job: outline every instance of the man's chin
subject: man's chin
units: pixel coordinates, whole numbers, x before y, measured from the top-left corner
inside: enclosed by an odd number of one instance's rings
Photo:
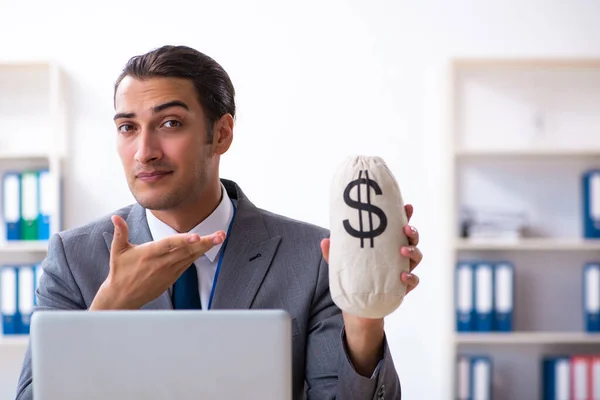
[[[172,209],[179,203],[175,201],[175,199],[163,196],[149,195],[139,195],[134,194],[134,198],[135,198],[138,204],[147,209],[157,211],[163,211],[167,210]]]

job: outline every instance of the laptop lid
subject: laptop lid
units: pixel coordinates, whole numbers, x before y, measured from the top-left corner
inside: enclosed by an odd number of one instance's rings
[[[43,311],[33,314],[31,330],[33,389],[36,400],[86,400],[103,399],[121,400],[212,399],[283,400],[292,398],[292,344],[291,319],[286,312],[278,310],[232,310],[192,311],[153,310],[149,311]]]

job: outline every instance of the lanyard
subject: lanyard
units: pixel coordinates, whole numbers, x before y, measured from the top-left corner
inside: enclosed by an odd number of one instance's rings
[[[225,240],[220,250],[219,260],[217,266],[214,279],[213,278],[213,283],[209,300],[208,310],[212,309],[211,308],[218,277],[221,267],[222,262],[224,257],[226,246],[228,242],[232,227],[235,218],[236,212],[236,207],[232,199],[233,213],[232,219],[229,225]]]

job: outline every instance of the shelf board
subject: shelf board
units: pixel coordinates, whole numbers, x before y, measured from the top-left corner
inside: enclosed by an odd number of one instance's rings
[[[22,347],[27,346],[29,341],[29,335],[0,335],[0,348],[5,347],[13,347],[17,346]]]
[[[0,60],[0,68],[5,67],[12,67],[10,68],[19,67],[40,67],[47,68],[53,65],[53,61],[46,59],[21,59],[17,60]]]
[[[7,161],[30,160],[47,160],[51,158],[51,154],[47,153],[35,152],[31,153],[15,152],[4,152],[0,151],[0,161]]]
[[[587,148],[581,149],[550,149],[532,148],[530,149],[458,149],[453,153],[457,159],[499,158],[570,158],[593,157],[600,157],[600,149],[591,149]]]
[[[567,250],[572,251],[600,251],[600,239],[556,238],[525,238],[516,240],[492,239],[457,239],[455,242],[455,250],[507,250],[530,251],[563,251]]]
[[[48,245],[48,241],[17,241],[13,242],[2,242],[0,245],[0,254],[5,253],[13,254],[24,253],[29,253],[33,252],[38,253],[43,253],[47,252]]]
[[[456,343],[461,344],[600,344],[600,333],[570,332],[508,332],[504,333],[455,333],[455,339]]]
[[[596,58],[562,58],[533,57],[529,58],[457,58],[453,60],[454,66],[463,69],[475,68],[496,69],[505,69],[509,68],[522,69],[531,69],[550,68],[554,69],[575,68],[600,68],[600,59]]]

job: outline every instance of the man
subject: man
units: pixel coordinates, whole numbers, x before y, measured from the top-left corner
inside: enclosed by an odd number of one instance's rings
[[[138,202],[84,226],[53,235],[43,267],[44,273],[37,292],[40,304],[35,311],[57,309],[90,310],[209,308],[284,308],[293,317],[293,398],[326,399],[400,399],[400,384],[385,338],[383,319],[366,319],[342,313],[330,298],[327,265],[329,246],[328,232],[324,229],[283,217],[255,207],[234,182],[219,178],[219,160],[232,143],[235,109],[233,85],[222,67],[205,55],[185,46],[166,46],[130,60],[115,85],[114,102],[118,150],[129,187]],[[32,399],[31,353],[28,348],[17,389],[17,399]],[[411,259],[411,271],[421,260],[417,230],[406,225],[405,232],[410,237],[410,246],[397,250]],[[418,278],[411,273],[399,277],[411,290],[418,285]],[[412,207],[406,206],[410,218]]]

